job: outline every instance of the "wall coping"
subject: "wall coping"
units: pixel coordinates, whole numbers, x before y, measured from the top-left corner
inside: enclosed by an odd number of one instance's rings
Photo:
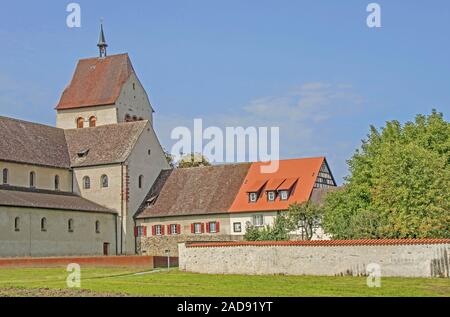
[[[302,247],[316,247],[345,246],[377,246],[400,245],[415,245],[438,244],[450,244],[450,239],[382,239],[378,240],[331,240],[309,241],[277,241],[245,242],[230,242],[208,243],[186,243],[186,248],[210,248],[233,247],[265,247],[274,246],[289,247],[293,246]]]

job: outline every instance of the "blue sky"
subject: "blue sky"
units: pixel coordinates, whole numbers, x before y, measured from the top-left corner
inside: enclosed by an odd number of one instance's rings
[[[27,1],[17,0],[0,3],[0,115],[55,125],[54,107],[71,77],[78,58],[97,56],[96,42],[98,38],[99,20],[103,16],[110,54],[128,52],[156,110],[155,125],[163,146],[169,149],[174,142],[170,140],[170,130],[179,125],[192,125],[193,118],[203,118],[206,125],[229,126],[281,126],[281,158],[326,155],[338,180],[347,174],[346,162],[368,132],[370,123],[380,128],[387,120],[411,121],[417,113],[429,113],[434,107],[448,116],[450,106],[450,3],[446,0],[421,1],[413,0],[377,1],[382,7],[382,29],[369,29],[366,24],[366,5],[373,1],[355,0],[270,1],[266,0],[118,1],[78,1],[82,10],[82,27],[71,29],[66,26],[66,5],[72,1]]]

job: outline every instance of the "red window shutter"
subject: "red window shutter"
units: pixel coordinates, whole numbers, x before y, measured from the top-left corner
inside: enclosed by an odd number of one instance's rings
[[[210,233],[210,223],[207,223],[206,225],[206,229],[207,233]]]
[[[205,231],[205,225],[203,222],[201,225],[201,233],[204,233]]]
[[[171,235],[171,225],[167,225],[167,234],[170,235]]]
[[[156,234],[156,226],[152,226],[152,235],[155,236]]]
[[[138,227],[135,227],[134,229],[134,233],[135,237],[138,237]]]
[[[178,224],[177,227],[177,234],[181,234],[181,225]]]
[[[195,232],[195,224],[191,224],[191,233],[194,234]]]
[[[219,233],[220,231],[220,222],[216,222],[216,232]]]
[[[163,225],[161,225],[161,235],[165,235],[165,226]]]
[[[143,236],[146,237],[147,237],[147,226],[144,226],[143,229]]]

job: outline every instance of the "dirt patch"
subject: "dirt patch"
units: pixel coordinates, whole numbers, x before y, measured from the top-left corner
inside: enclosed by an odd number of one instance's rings
[[[0,297],[128,297],[128,295],[123,294],[103,293],[99,293],[87,290],[52,289],[46,288],[33,289],[11,288],[0,289]]]

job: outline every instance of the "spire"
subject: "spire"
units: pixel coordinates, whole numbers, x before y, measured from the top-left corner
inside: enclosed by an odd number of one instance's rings
[[[107,49],[108,45],[107,45],[103,29],[103,20],[101,20],[101,28],[100,32],[99,41],[97,45],[99,48],[99,52],[100,58],[103,58],[107,56]]]

